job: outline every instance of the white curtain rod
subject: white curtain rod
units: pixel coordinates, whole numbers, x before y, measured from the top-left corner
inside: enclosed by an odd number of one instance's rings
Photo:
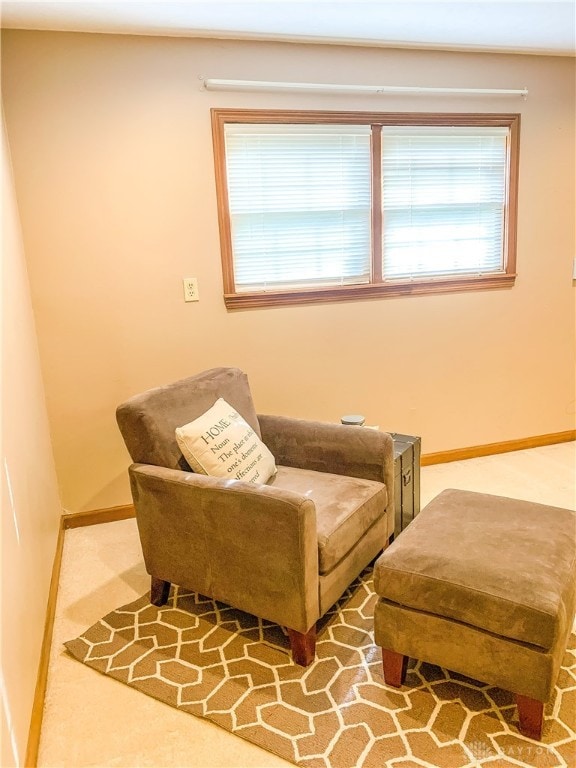
[[[203,80],[203,89],[211,91],[261,91],[284,92],[292,91],[341,94],[368,94],[383,95],[404,94],[441,95],[520,96],[526,98],[528,94],[528,89],[454,88],[407,86],[349,85],[342,84],[262,81],[222,79],[212,79],[208,78]]]

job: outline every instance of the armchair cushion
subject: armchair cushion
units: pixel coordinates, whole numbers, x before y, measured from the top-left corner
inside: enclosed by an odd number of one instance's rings
[[[318,544],[319,570],[320,574],[326,574],[354,547],[375,522],[381,519],[383,510],[386,506],[388,500],[386,486],[380,482],[327,473],[288,467],[279,467],[276,476],[268,482],[269,486],[298,494],[313,501],[315,506]]]
[[[185,458],[194,471],[216,477],[236,479],[252,482],[265,483],[276,471],[273,455],[239,413],[221,397],[216,403],[197,419],[176,429],[177,442]]]
[[[198,417],[214,404],[220,396],[234,407],[261,438],[261,434],[246,374],[236,368],[215,368],[164,386],[155,388],[133,397],[117,408],[117,421],[132,459],[136,463],[148,464],[189,471],[189,467],[177,443],[175,432],[176,428],[189,422]]]

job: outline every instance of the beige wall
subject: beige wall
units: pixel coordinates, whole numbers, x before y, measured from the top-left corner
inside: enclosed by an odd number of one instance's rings
[[[47,598],[61,511],[50,439],[35,328],[8,148],[2,123],[2,355],[1,370],[2,392],[2,465],[1,469],[2,511],[2,736],[1,766],[23,765],[46,612]]]
[[[328,46],[9,31],[3,37],[3,89],[30,275],[57,467],[65,508],[74,511],[128,503],[127,455],[115,425],[114,407],[129,395],[215,365],[237,364],[249,374],[258,410],[334,421],[345,412],[364,412],[368,422],[391,430],[422,435],[425,453],[567,430],[574,427],[574,291],[571,276],[574,242],[574,61],[562,58],[426,52]],[[514,289],[227,313],[223,303],[209,109],[216,106],[298,108],[522,112],[517,285]],[[199,90],[202,77],[530,89],[528,100],[494,97],[477,99],[207,93]],[[201,302],[183,303],[181,277],[198,277]]]

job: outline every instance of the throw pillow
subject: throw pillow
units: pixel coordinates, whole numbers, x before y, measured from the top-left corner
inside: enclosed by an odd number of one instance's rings
[[[184,456],[194,471],[211,476],[261,483],[265,483],[276,471],[274,456],[239,413],[229,404],[220,397],[210,409],[193,421],[176,429],[176,439]]]

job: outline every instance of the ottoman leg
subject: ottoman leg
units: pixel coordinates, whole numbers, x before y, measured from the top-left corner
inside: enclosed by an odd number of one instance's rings
[[[408,657],[404,655],[388,649],[382,648],[382,654],[384,678],[387,685],[394,687],[401,687],[405,680]]]
[[[520,727],[520,731],[527,737],[537,740],[541,740],[544,704],[538,700],[518,694],[516,694],[516,698]]]

